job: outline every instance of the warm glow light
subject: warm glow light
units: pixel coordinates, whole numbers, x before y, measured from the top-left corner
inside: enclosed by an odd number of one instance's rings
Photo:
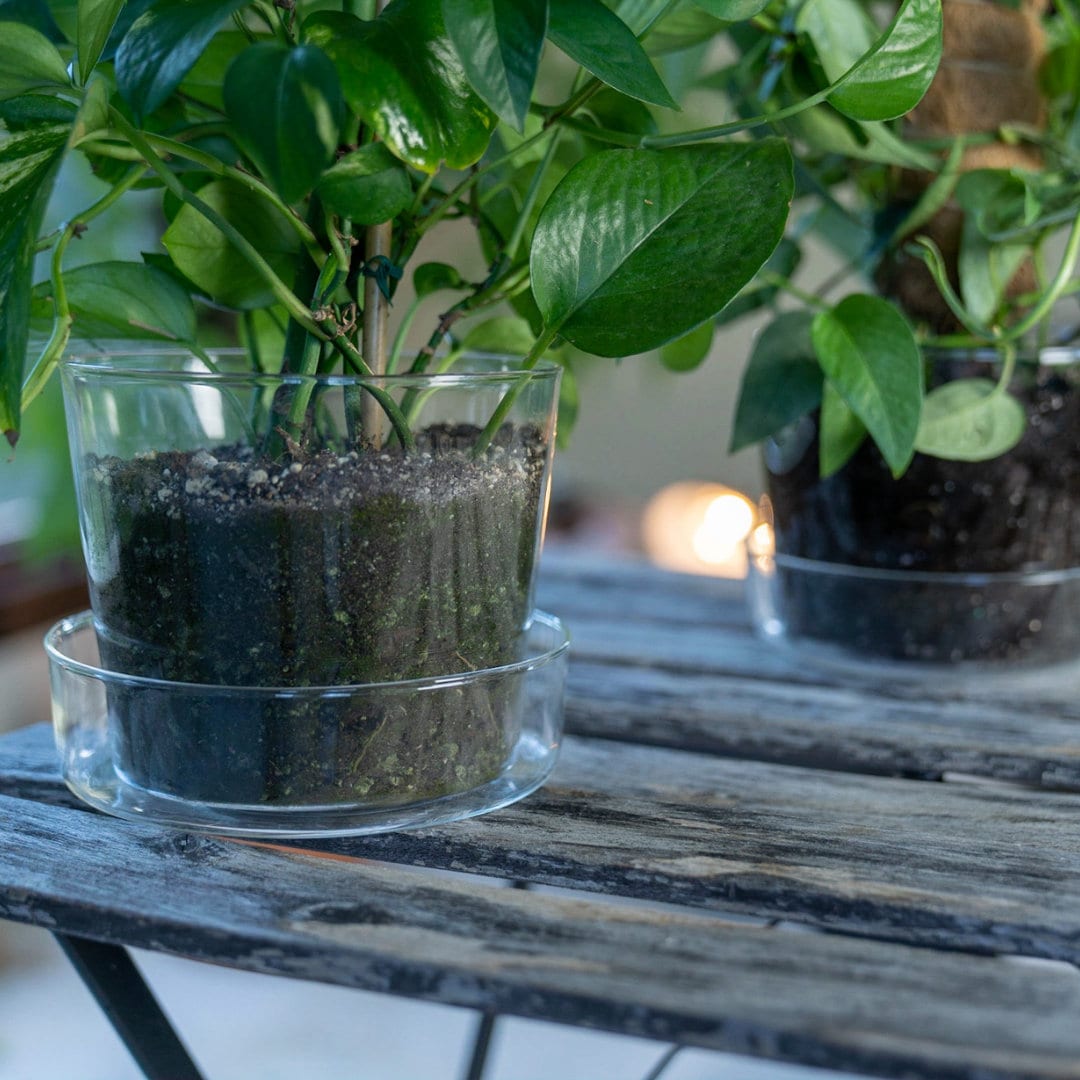
[[[680,571],[728,577],[743,577],[746,572],[745,542],[755,525],[756,517],[754,506],[745,496],[722,485],[697,483],[679,483],[663,489],[649,502],[643,518],[643,537],[646,550],[652,560],[660,566]]]

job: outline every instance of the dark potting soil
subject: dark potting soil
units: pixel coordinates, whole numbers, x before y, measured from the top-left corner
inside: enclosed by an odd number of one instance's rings
[[[439,427],[423,432],[413,455],[391,448],[268,460],[238,446],[89,462],[112,528],[113,552],[91,562],[111,570],[90,583],[104,665],[114,670],[186,683],[296,687],[388,682],[464,672],[516,661],[531,602],[530,588],[546,454],[537,430],[505,427],[485,457],[473,460],[474,427]],[[507,724],[513,705],[481,689],[462,688],[450,710],[445,695],[370,695],[361,707],[342,699],[232,697],[228,703],[166,694],[130,698],[113,712],[121,767],[135,783],[187,798],[246,803],[416,800],[470,788],[497,775],[517,737]]]
[[[1024,404],[1029,423],[1021,442],[1008,453],[984,462],[952,462],[917,454],[905,475],[895,480],[873,443],[866,441],[842,470],[827,479],[819,478],[816,424],[809,419],[766,453],[777,553],[858,567],[938,573],[995,574],[1063,570],[1080,566],[1080,390],[1074,370],[1045,367],[1026,371],[1013,386]],[[818,575],[777,568],[790,629],[879,656],[941,661],[1038,658],[1045,661],[1080,657],[1080,583],[1060,580],[1040,585],[1015,581],[967,588],[922,579],[899,585],[894,580]],[[987,374],[984,365],[952,366],[949,378]]]

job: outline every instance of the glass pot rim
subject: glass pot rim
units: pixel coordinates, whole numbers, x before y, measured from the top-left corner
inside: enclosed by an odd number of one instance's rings
[[[403,372],[373,375],[355,374],[310,374],[245,370],[209,370],[200,356],[189,349],[167,345],[163,347],[105,347],[73,351],[60,362],[62,373],[79,377],[114,380],[136,384],[142,382],[192,384],[227,387],[241,385],[340,387],[375,386],[386,388],[435,387],[481,388],[523,381],[545,382],[557,380],[561,374],[561,366],[551,360],[540,360],[531,368],[521,367],[522,358],[514,355],[470,350],[461,354],[461,366],[445,372]],[[242,348],[228,347],[204,350],[211,359],[229,361],[247,357]],[[204,370],[191,370],[181,365],[201,364]]]
[[[964,362],[991,365],[1001,365],[1002,353],[990,345],[924,345],[920,347],[924,359],[931,362]],[[1017,348],[1016,363],[1026,367],[1068,367],[1080,364],[1080,344],[1053,346],[1025,346]]]
[[[93,612],[85,611],[59,620],[44,635],[44,648],[51,662],[67,672],[103,683],[205,697],[239,695],[264,699],[346,697],[360,693],[393,691],[411,694],[420,691],[444,690],[539,670],[557,661],[570,649],[570,638],[565,626],[558,618],[540,610],[534,610],[527,634],[541,627],[553,643],[549,648],[504,665],[451,674],[385,682],[291,686],[242,685],[184,682],[120,672],[75,659],[64,650],[64,642],[93,627]]]

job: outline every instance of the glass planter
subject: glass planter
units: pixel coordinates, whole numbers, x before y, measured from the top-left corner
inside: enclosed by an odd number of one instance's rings
[[[83,623],[54,632],[51,642],[57,727],[69,785],[100,807],[176,824],[249,834],[384,829],[471,814],[531,791],[551,767],[559,741],[562,655],[557,629],[533,619],[534,572],[547,504],[559,370],[521,371],[499,358],[468,358],[447,374],[370,377],[260,375],[234,369],[242,358],[224,353],[206,361],[180,353],[99,357],[65,362],[62,372],[98,654],[87,661]],[[538,714],[536,686],[555,694]],[[84,697],[97,703],[71,711]]]
[[[763,529],[750,542],[750,596],[755,623],[766,636],[782,638],[836,659],[918,661],[939,664],[1048,664],[1080,657],[1080,369],[1073,350],[1048,350],[1019,364],[1011,389],[1024,406],[1029,424],[1017,447],[985,462],[946,461],[918,454],[903,477],[894,480],[876,449],[867,441],[837,474],[819,478],[816,418],[805,418],[764,448],[769,492],[765,512],[773,527],[772,543]],[[980,354],[956,352],[929,355],[929,385],[964,377],[996,378],[997,359]]]

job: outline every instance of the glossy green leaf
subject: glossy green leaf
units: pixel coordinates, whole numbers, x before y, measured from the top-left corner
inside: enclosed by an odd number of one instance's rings
[[[53,125],[11,134],[0,143],[0,430],[13,446],[17,438],[21,408],[21,387],[26,358],[32,271],[37,234],[66,145],[70,129],[65,125]]]
[[[98,61],[107,42],[120,11],[124,5],[124,0],[79,0],[77,11],[77,53],[80,80],[85,83]]]
[[[839,303],[834,309],[816,314],[812,327],[812,339],[817,358],[828,379],[866,427],[895,475],[900,475],[911,461],[924,392],[921,354],[907,321],[890,303],[876,297],[853,294]]]
[[[986,379],[973,378],[953,381],[936,388],[926,396],[916,444],[917,451],[950,460],[979,461],[998,456],[1015,446],[1022,437],[1026,426],[1025,410],[1016,399],[998,390],[994,382]]]
[[[0,22],[0,100],[6,100],[44,87],[70,85],[63,59],[55,46],[38,30],[19,22]]]
[[[816,358],[810,333],[812,318],[809,312],[798,311],[781,314],[761,331],[756,339],[741,382],[729,450],[735,452],[775,434],[818,406],[822,396],[823,374]]]
[[[694,5],[710,15],[726,22],[735,22],[747,20],[758,14],[768,6],[769,0],[694,0]]]
[[[151,113],[169,97],[198,59],[211,39],[232,13],[245,6],[246,0],[158,0],[151,9],[143,13],[132,25],[118,47],[115,58],[115,67],[118,89],[138,117]]]
[[[548,37],[575,61],[609,86],[639,100],[675,109],[679,108],[646,53],[627,25],[598,0],[550,0]]]
[[[286,202],[295,202],[310,192],[324,169],[334,158],[343,111],[343,105],[335,65],[319,48],[308,45],[291,48],[275,43],[265,42],[252,45],[240,54],[228,68],[223,89],[224,105],[242,147]]]
[[[244,309],[268,306],[273,300],[273,294],[263,279],[217,228],[185,202],[163,236],[163,242],[178,269],[215,300],[231,307]],[[199,190],[198,197],[233,224],[258,250],[278,276],[291,281],[299,241],[296,231],[279,211],[244,187],[229,181],[214,181]]]
[[[442,13],[447,31],[456,48],[473,89],[499,117],[521,131],[528,111],[547,28],[548,0],[442,0]]]
[[[433,173],[444,163],[459,170],[474,164],[485,153],[496,118],[472,88],[443,22],[441,0],[396,0],[375,20],[365,22],[343,12],[317,12],[304,22],[304,38],[325,51],[336,65],[344,96],[350,108],[383,139],[396,156],[424,172]]]
[[[324,173],[318,182],[318,191],[325,207],[332,212],[351,219],[354,224],[368,225],[391,220],[411,203],[413,195],[411,182],[407,171],[400,161],[391,154],[382,143],[371,143],[344,157]]]
[[[185,342],[194,341],[196,329],[196,314],[190,297],[180,284],[163,271],[135,262],[107,261],[78,267],[63,274],[69,306],[75,318],[75,334],[82,339],[152,339]],[[53,307],[52,284],[47,281],[34,288],[31,313],[33,317],[51,317]]]
[[[871,121],[888,120],[902,115],[914,108],[926,92],[940,62],[942,43],[942,21],[940,0],[904,0],[890,26],[879,37],[865,10],[854,0],[810,0],[800,11],[796,27],[810,36],[829,81],[841,83],[828,98],[834,107],[854,119]]]
[[[822,479],[835,474],[847,463],[865,440],[867,433],[866,427],[850,408],[832,384],[826,381],[823,387],[821,406],[819,417],[819,472]]]
[[[469,287],[456,268],[448,264],[440,262],[429,262],[417,266],[413,273],[413,285],[416,296],[422,298],[442,290],[460,290]]]
[[[615,150],[594,154],[573,167],[549,198],[535,228],[531,256],[532,290],[549,332],[559,334],[586,352],[621,357],[659,347],[715,315],[746,284],[774,250],[782,234],[793,189],[790,154],[782,140],[764,139],[755,142],[685,147],[669,150]]]
[[[692,371],[699,367],[708,356],[711,348],[715,330],[715,323],[710,319],[700,325],[681,337],[662,346],[660,350],[660,362],[668,370],[679,373]]]

